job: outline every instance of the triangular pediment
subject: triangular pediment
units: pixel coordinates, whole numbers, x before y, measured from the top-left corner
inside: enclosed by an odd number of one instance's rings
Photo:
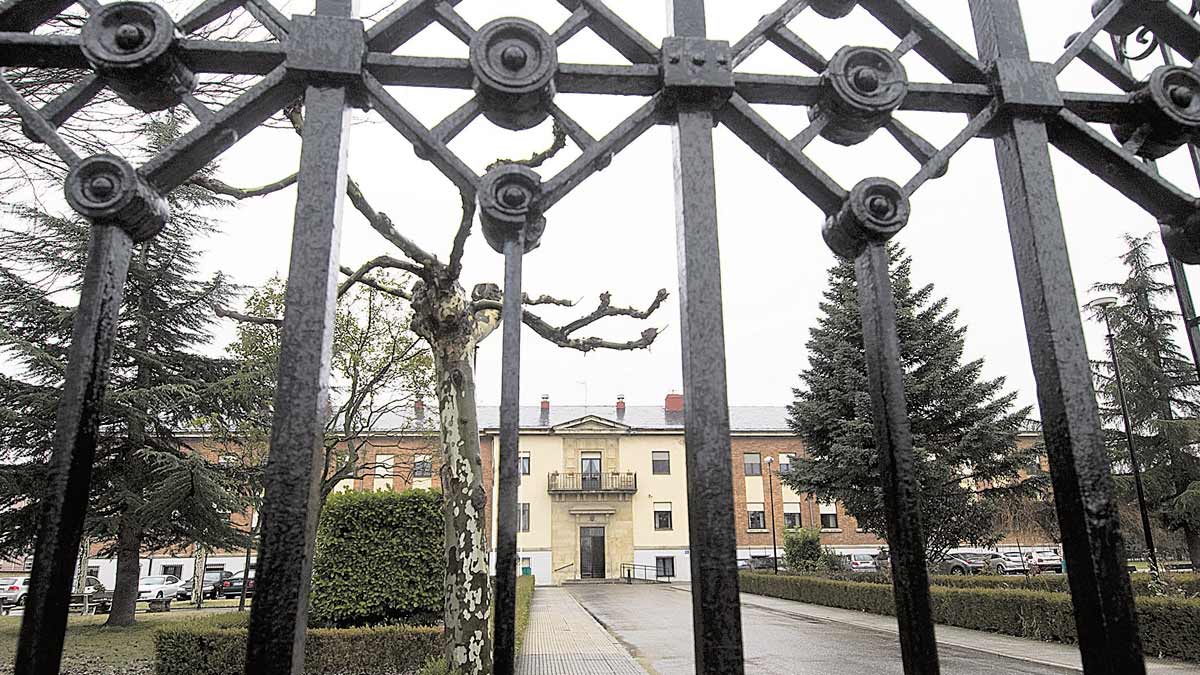
[[[588,415],[583,417],[572,420],[553,426],[552,430],[558,432],[621,432],[629,430],[629,426],[595,415]]]

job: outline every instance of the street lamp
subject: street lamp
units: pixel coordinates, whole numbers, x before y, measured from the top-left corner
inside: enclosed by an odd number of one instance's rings
[[[1104,296],[1089,302],[1086,307],[1099,310],[1104,320],[1118,394],[1131,464],[1131,469],[1134,479],[1146,545],[1148,552],[1151,574],[1156,578],[1159,570],[1148,511],[1145,499],[1138,461],[1136,455],[1130,419],[1121,376],[1114,337],[1109,318],[1109,310],[1117,304],[1118,300],[1115,296]]]
[[[773,457],[769,456],[764,459],[767,465],[767,474],[768,484],[767,488],[770,505],[770,527],[772,543],[772,561],[774,574],[778,574],[778,559],[777,554],[775,510],[774,505],[771,464],[775,461]]]

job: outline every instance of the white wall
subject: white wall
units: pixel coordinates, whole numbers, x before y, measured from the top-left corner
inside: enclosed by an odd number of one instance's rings
[[[689,549],[639,549],[634,551],[634,564],[645,566],[650,569],[639,570],[639,574],[653,575],[656,568],[656,558],[660,556],[669,556],[675,558],[675,576],[672,581],[685,582],[691,582],[691,561]]]
[[[156,556],[152,558],[146,557],[141,559],[139,577],[163,574],[163,565],[182,565],[182,573],[180,578],[185,580],[191,578],[194,572],[195,560],[191,557],[178,557]],[[115,585],[116,575],[116,558],[89,558],[88,565],[92,567],[99,567],[98,577],[103,585],[111,589]],[[220,556],[214,555],[209,556],[206,561],[208,566],[224,565],[224,570],[233,573],[241,572],[244,568],[245,556],[239,555]],[[254,563],[256,557],[252,556],[250,562]]]

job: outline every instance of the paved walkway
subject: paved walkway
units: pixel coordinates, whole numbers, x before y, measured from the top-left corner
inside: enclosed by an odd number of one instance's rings
[[[530,621],[517,662],[516,675],[646,675],[646,671],[638,665],[622,645],[582,607],[566,589],[561,587],[542,586],[536,588],[532,600]]]

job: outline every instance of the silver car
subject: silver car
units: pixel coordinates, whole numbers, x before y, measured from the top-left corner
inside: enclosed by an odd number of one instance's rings
[[[0,604],[9,605],[23,605],[29,590],[30,577],[5,577],[0,579]]]

